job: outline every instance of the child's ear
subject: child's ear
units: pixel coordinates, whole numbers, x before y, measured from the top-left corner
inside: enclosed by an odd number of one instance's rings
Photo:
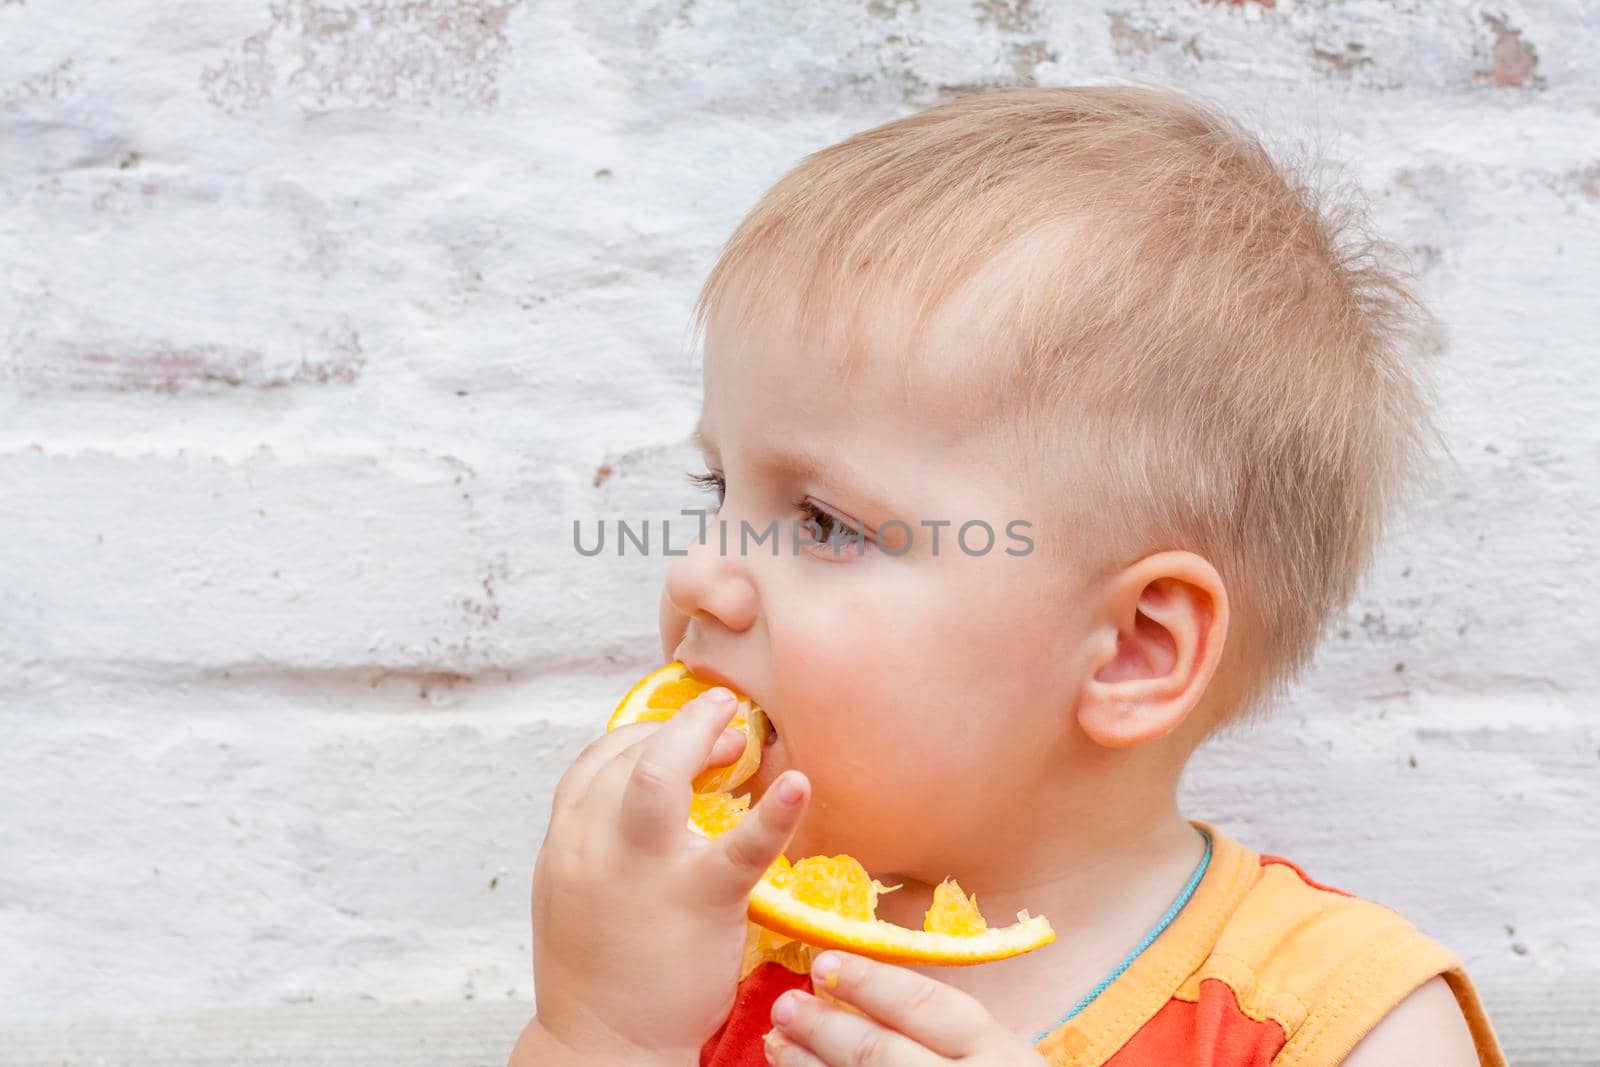
[[[1145,557],[1113,576],[1107,584],[1097,625],[1089,640],[1096,646],[1089,676],[1080,695],[1078,723],[1093,741],[1108,748],[1126,747],[1157,738],[1177,728],[1200,701],[1220,662],[1228,625],[1228,600],[1222,578],[1209,562],[1193,552],[1172,550]]]

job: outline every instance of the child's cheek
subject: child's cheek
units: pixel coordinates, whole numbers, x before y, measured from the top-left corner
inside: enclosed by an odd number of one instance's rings
[[[932,740],[924,733],[899,721],[892,678],[875,675],[871,664],[851,658],[852,650],[842,649],[836,660],[816,659],[821,669],[808,680],[795,680],[784,685],[785,698],[795,692],[794,713],[783,721],[782,735],[788,761],[804,770],[812,783],[813,799],[793,844],[797,855],[849,853],[872,870],[894,871],[926,854],[928,826],[937,824],[928,818],[928,804],[938,798],[926,796],[929,763],[918,758]]]

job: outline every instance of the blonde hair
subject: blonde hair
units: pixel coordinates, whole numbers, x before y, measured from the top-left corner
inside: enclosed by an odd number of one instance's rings
[[[1054,479],[1053,530],[1039,542],[1109,570],[1164,548],[1188,548],[1210,560],[1228,587],[1231,626],[1213,693],[1235,715],[1275,700],[1311,660],[1325,624],[1347,606],[1403,493],[1420,483],[1440,436],[1432,421],[1431,385],[1423,366],[1431,317],[1407,290],[1392,247],[1371,236],[1361,209],[1323,209],[1304,179],[1276,163],[1258,139],[1212,103],[1173,89],[1126,86],[996,89],[966,95],[860,133],[806,157],[767,191],[730,238],[695,303],[693,327],[735,311],[735,327],[787,311],[801,327],[832,324],[847,374],[862,356],[861,315],[908,298],[914,339],[963,286],[968,293],[1003,262],[1022,266],[983,306],[985,350],[1000,373],[965,390],[975,410],[1012,415],[1022,462],[1039,464]],[[901,361],[914,363],[919,344],[901,346]]]

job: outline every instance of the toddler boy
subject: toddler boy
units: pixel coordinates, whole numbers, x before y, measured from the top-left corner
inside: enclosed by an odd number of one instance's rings
[[[1456,958],[1389,909],[1346,895],[1179,812],[1178,778],[1210,733],[1272,703],[1308,664],[1325,624],[1343,610],[1403,494],[1420,483],[1437,437],[1418,337],[1427,319],[1356,217],[1335,217],[1217,107],[1172,90],[1120,87],[1001,90],[968,95],[859,134],[805,158],[760,200],[727,244],[695,307],[705,350],[703,407],[696,433],[718,508],[700,540],[670,564],[661,603],[662,653],[765,707],[777,733],[749,787],[758,802],[738,828],[707,844],[684,829],[693,775],[734,758],[730,707],[714,689],[668,722],[628,726],[596,740],[561,779],[534,881],[536,1012],[513,1063],[652,1065],[1128,1065],[1503,1064],[1474,988]],[[745,965],[745,896],[777,854],[852,854],[885,885],[878,916],[919,930],[935,884],[952,874],[998,918],[1026,909],[1050,918],[1059,940],[1024,956],[970,968],[904,967],[828,951],[800,971],[776,959]],[[813,996],[814,982],[856,1011]]]

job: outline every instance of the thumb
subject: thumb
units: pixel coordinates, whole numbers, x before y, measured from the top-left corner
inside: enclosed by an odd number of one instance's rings
[[[751,811],[735,825],[712,841],[712,847],[701,849],[698,862],[704,865],[699,884],[705,887],[704,896],[713,904],[730,906],[744,901],[772,863],[788,845],[809,800],[809,781],[802,772],[790,769],[776,779]],[[793,799],[785,799],[790,788],[797,790]]]

